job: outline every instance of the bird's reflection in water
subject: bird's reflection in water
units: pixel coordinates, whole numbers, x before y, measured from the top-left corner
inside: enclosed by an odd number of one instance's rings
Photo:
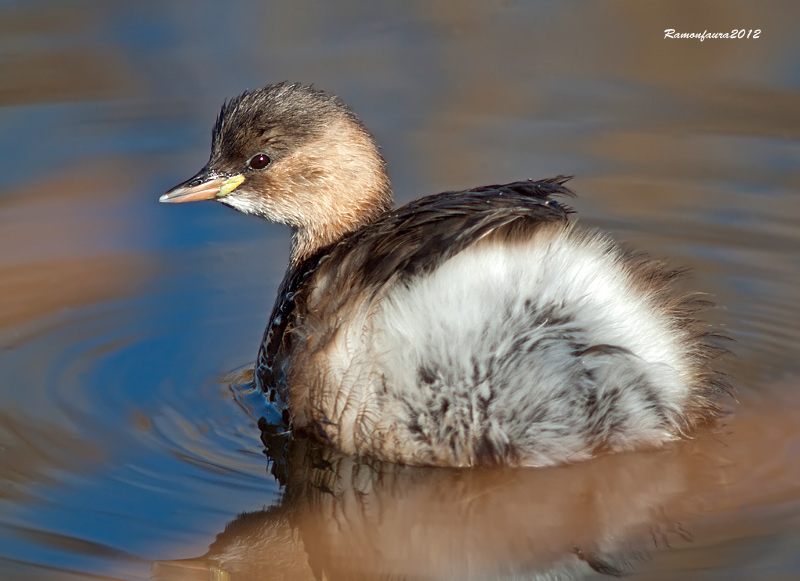
[[[686,534],[667,508],[686,492],[688,479],[718,480],[713,464],[697,442],[683,442],[658,451],[604,456],[590,461],[546,469],[451,469],[411,467],[350,458],[316,442],[288,437],[264,422],[260,423],[272,473],[285,488],[281,503],[260,512],[242,514],[227,526],[203,557],[186,561],[159,562],[154,567],[154,578],[164,580],[208,579],[210,570],[214,579],[244,580],[257,579],[564,579],[626,574],[651,551]]]

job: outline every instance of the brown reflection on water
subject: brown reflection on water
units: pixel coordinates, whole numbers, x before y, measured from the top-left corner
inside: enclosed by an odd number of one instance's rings
[[[509,159],[497,154],[498,143],[513,139],[514,124],[503,134],[492,136],[483,129],[494,121],[516,120],[528,127],[526,149],[536,147],[543,156],[574,156],[577,152],[628,164],[624,171],[676,172],[671,157],[685,152],[686,143],[665,142],[660,137],[716,135],[798,137],[797,96],[776,90],[769,82],[770,77],[781,78],[794,50],[794,34],[781,10],[766,11],[749,2],[663,3],[619,1],[581,5],[579,9],[543,11],[540,22],[548,23],[532,33],[525,9],[511,2],[465,11],[453,0],[426,5],[424,9],[445,41],[435,59],[443,77],[424,131],[418,132],[415,145],[434,160],[426,168],[433,183],[466,188],[485,179],[487,168],[509,167]],[[729,32],[734,28],[762,29],[762,40],[693,43],[664,39],[665,27],[684,32]],[[569,165],[554,164],[556,172],[583,173],[576,159]],[[538,135],[536,123],[561,129]],[[538,170],[540,161],[532,157],[527,167]],[[586,121],[597,123],[592,131],[586,132]],[[497,46],[503,46],[503,58],[497,58]],[[537,174],[519,177],[544,177]]]
[[[479,579],[542,575],[548,578],[581,578],[588,574],[630,574],[665,579],[690,563],[699,549],[710,546],[723,547],[754,534],[752,515],[768,508],[771,513],[786,511],[787,519],[772,518],[764,532],[787,529],[798,505],[800,397],[750,402],[712,431],[657,451],[607,456],[574,465],[545,469],[446,470],[414,468],[354,460],[305,441],[287,443],[286,458],[278,440],[264,439],[275,461],[273,471],[286,487],[282,503],[262,512],[243,514],[225,527],[203,558],[156,563],[153,570],[156,580],[205,579],[211,570],[233,581],[269,578],[296,579]],[[725,550],[720,566],[736,562],[736,555]],[[692,566],[708,567],[708,553]]]
[[[0,255],[0,329],[8,329],[62,310],[97,303],[107,298],[137,292],[154,268],[152,258],[144,255],[128,253],[120,249],[120,239],[136,234],[136,224],[132,223],[117,209],[122,201],[117,193],[122,183],[129,189],[136,179],[121,161],[108,160],[107,163],[77,168],[25,185],[6,198],[0,199],[0,247],[14,250]]]
[[[94,304],[112,296],[118,296],[125,291],[130,292],[137,282],[136,274],[146,273],[149,268],[148,262],[137,256],[115,256],[111,257],[89,257],[46,260],[30,263],[0,266],[0,291],[7,297],[0,312],[0,326],[5,328],[19,325],[33,319],[78,306]]]
[[[3,13],[0,19],[0,37],[7,48],[0,60],[0,105],[54,102],[119,97],[132,94],[137,88],[123,54],[101,43],[100,38],[91,39],[103,26],[103,10],[89,2],[42,2],[3,7]]]
[[[7,406],[0,413],[0,439],[3,443],[2,453],[3,461],[0,465],[0,499],[29,499],[33,493],[29,487],[32,483],[58,485],[60,480],[55,475],[58,471],[75,469],[75,459],[79,458],[86,465],[97,464],[108,455],[100,446],[93,442],[88,442],[65,431],[63,427],[42,422],[37,425],[29,416],[30,411]]]
[[[138,292],[155,267],[146,255],[126,253],[119,242],[136,227],[119,213],[120,197],[115,193],[123,182],[128,188],[135,180],[124,163],[107,159],[107,163],[75,168],[26,184],[0,200],[0,247],[13,250],[0,255],[0,329],[3,333],[0,345],[7,350],[36,332],[36,324],[69,310]],[[73,435],[60,414],[37,422],[33,418],[52,406],[42,404],[60,387],[55,385],[31,386],[10,383],[6,375],[5,389],[18,391],[17,397],[7,399],[0,413],[0,439],[2,450],[0,498],[23,498],[31,494],[31,483],[59,485],[58,471],[82,469],[98,464],[110,454],[105,445]],[[33,377],[45,372],[50,362],[46,360],[33,362],[41,368],[21,373],[23,377]],[[77,397],[78,393],[67,393],[67,400]],[[86,403],[77,401],[78,408]]]

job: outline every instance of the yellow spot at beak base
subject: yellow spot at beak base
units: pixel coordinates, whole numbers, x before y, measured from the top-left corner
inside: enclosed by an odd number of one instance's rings
[[[237,174],[225,180],[220,188],[219,193],[214,197],[221,198],[226,196],[232,192],[244,182],[245,178],[242,174]]]

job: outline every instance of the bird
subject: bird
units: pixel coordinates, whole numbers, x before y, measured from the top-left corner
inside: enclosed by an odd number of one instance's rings
[[[395,209],[385,161],[365,125],[339,97],[311,86],[286,81],[243,93],[224,103],[213,127],[209,162],[196,174],[161,196],[160,201],[174,203],[208,199],[292,228],[291,256],[254,364],[253,380],[295,435],[314,438],[352,456],[408,465],[452,467],[497,466],[543,467],[586,460],[600,454],[654,448],[688,437],[720,415],[720,394],[727,389],[712,363],[720,353],[713,327],[701,317],[708,304],[701,294],[678,290],[684,271],[622,246],[603,233],[578,228],[565,201],[573,195],[566,176],[493,185],[431,195]]]

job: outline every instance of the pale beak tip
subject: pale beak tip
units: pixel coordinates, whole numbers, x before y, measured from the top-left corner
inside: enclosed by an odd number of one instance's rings
[[[217,199],[226,195],[235,189],[244,180],[244,176],[235,176],[231,178],[218,177],[198,174],[198,175],[177,186],[160,196],[159,202],[174,203],[178,203]]]

